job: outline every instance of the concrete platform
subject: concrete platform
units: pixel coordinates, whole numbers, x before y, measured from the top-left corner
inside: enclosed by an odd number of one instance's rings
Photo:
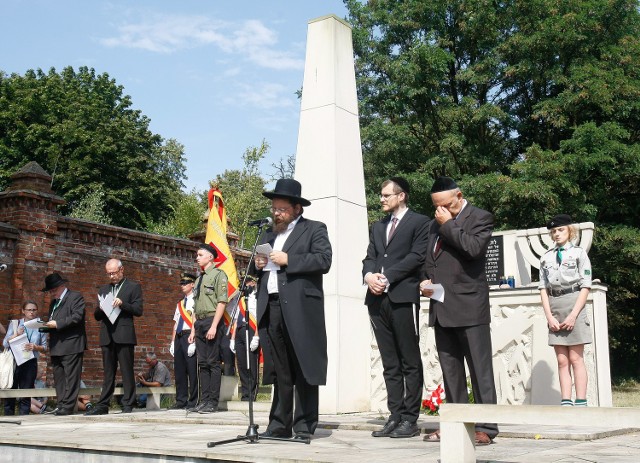
[[[247,433],[247,403],[235,403],[228,408],[245,408],[206,415],[188,414],[182,411],[154,411],[135,410],[132,414],[112,413],[108,415],[92,417],[77,415],[66,417],[35,415],[24,417],[10,417],[0,420],[0,462],[22,462],[26,461],[75,463],[123,461],[130,462],[255,462],[284,463],[303,462],[421,462],[438,462],[440,445],[422,442],[422,436],[408,439],[372,438],[369,433],[383,424],[384,418],[375,413],[364,413],[321,416],[321,423],[310,445],[262,440],[253,444],[238,442],[208,449],[207,442],[229,439]],[[537,463],[554,462],[606,462],[635,463],[640,461],[640,431],[620,429],[613,423],[602,423],[589,429],[546,426],[504,426],[494,444],[476,449],[479,461]],[[438,418],[425,416],[418,422],[425,433],[438,427]],[[268,411],[256,411],[254,417],[262,432],[267,426]],[[264,410],[266,406],[258,404],[256,408]]]

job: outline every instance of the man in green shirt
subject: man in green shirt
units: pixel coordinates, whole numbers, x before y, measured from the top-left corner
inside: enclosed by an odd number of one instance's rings
[[[195,318],[194,327],[189,337],[189,343],[193,343],[195,338],[199,372],[200,404],[189,410],[201,413],[211,413],[217,411],[220,392],[221,380],[220,345],[224,330],[222,319],[228,299],[228,280],[226,274],[221,270],[215,268],[214,261],[217,256],[214,246],[204,243],[198,246],[196,261],[203,271],[195,282],[194,295],[194,312]]]

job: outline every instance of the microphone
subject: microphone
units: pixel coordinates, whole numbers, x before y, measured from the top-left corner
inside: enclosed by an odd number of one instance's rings
[[[8,266],[5,264],[0,264],[0,273],[5,271],[6,269],[7,271]]]
[[[266,225],[270,225],[274,222],[273,221],[271,217],[267,217],[265,218],[251,221],[247,224],[250,226],[259,226],[261,227]]]

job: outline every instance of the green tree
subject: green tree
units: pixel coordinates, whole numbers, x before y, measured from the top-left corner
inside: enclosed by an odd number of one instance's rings
[[[170,217],[160,222],[154,222],[148,223],[146,227],[148,231],[159,234],[184,238],[189,238],[190,235],[203,231],[204,227],[203,221],[207,208],[207,197],[206,192],[199,192],[194,189],[187,193],[180,192],[176,205]]]
[[[559,212],[571,213],[577,221],[595,221],[597,228],[591,254],[595,276],[611,285],[608,295],[612,354],[615,373],[637,367],[640,348],[640,296],[639,292],[640,192],[640,17],[637,0],[588,0],[577,2],[542,0],[499,2],[484,0],[441,0],[371,1],[345,0],[353,30],[365,171],[369,206],[377,211],[379,181],[391,175],[404,175],[413,183],[412,207],[431,215],[429,187],[437,175],[455,176],[472,202],[493,212],[499,228],[529,228],[543,225],[548,217]]]
[[[132,109],[131,97],[123,94],[123,88],[105,73],[99,75],[92,69],[81,67],[77,72],[70,66],[58,73],[53,68],[48,72],[28,70],[24,76],[16,74],[9,76],[0,71],[0,188],[6,187],[9,176],[32,159],[36,161],[53,176],[53,189],[67,200],[66,213],[74,209],[81,200],[95,191],[104,191],[104,213],[117,225],[142,229],[148,221],[159,221],[168,217],[179,196],[185,174],[183,147],[174,140],[167,141],[149,130],[149,119],[138,110]]]
[[[217,175],[216,179],[211,181],[211,185],[219,188],[226,204],[227,214],[232,230],[240,236],[240,246],[249,247],[254,243],[257,233],[257,227],[248,227],[248,222],[254,219],[269,216],[270,201],[262,195],[267,182],[261,175],[259,169],[259,163],[268,152],[269,146],[267,142],[263,140],[260,147],[250,147],[246,149],[242,157],[244,165],[242,169],[236,170],[225,170],[223,174]]]

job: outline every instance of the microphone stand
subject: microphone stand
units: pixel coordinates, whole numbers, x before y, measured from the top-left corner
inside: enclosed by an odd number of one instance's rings
[[[249,388],[250,392],[249,399],[249,425],[245,435],[239,435],[235,438],[218,441],[211,441],[206,444],[208,448],[240,441],[245,441],[250,444],[259,443],[260,440],[265,440],[280,441],[294,443],[310,444],[310,439],[295,439],[271,436],[261,436],[258,432],[259,425],[255,424],[254,419],[253,407],[254,399],[254,390],[257,390],[257,385],[254,385],[253,375],[251,373],[249,330],[248,323],[245,316],[245,320],[241,327],[245,327],[245,345],[246,367],[249,371]],[[228,335],[231,329],[231,325],[238,315],[239,305],[240,298],[244,297],[246,285],[246,281],[249,273],[249,269],[255,257],[258,242],[263,233],[263,229],[268,223],[258,223],[259,230],[252,249],[252,253],[248,261],[242,281],[239,290],[239,296],[236,300],[231,316],[231,322],[227,328],[226,334]]]

